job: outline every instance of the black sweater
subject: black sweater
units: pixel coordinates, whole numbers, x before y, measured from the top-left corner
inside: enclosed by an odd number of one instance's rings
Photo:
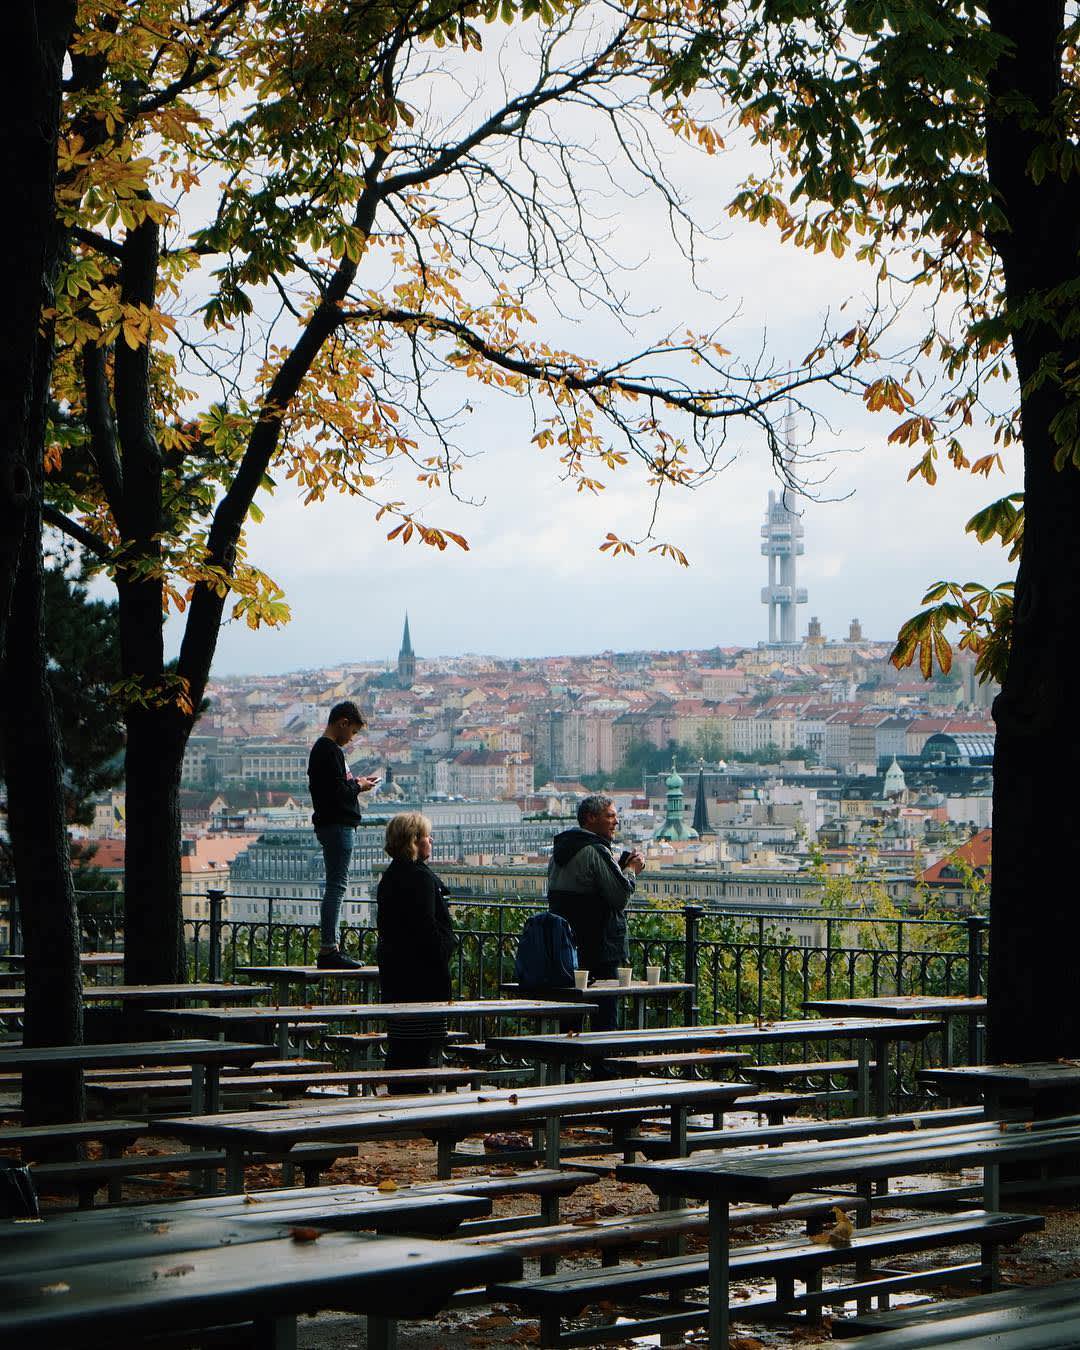
[[[309,787],[314,810],[312,820],[315,827],[330,825],[357,826],[362,819],[358,804],[359,784],[347,780],[348,769],[342,748],[327,736],[320,736],[311,749],[308,764]]]

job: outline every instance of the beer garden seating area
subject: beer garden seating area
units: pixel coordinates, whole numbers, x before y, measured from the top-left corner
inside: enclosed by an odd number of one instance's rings
[[[590,1031],[595,995],[505,988],[526,906],[458,901],[454,999],[446,1005],[382,1004],[375,971],[343,978],[312,970],[312,932],[283,925],[228,926],[218,898],[207,924],[189,925],[190,983],[168,987],[123,984],[114,950],[84,964],[89,1028],[85,1046],[30,1048],[21,1043],[23,960],[0,954],[0,1156],[28,1168],[42,1199],[40,1219],[0,1218],[0,1332],[9,1343],[85,1346],[201,1343],[237,1330],[274,1350],[296,1346],[298,1314],[334,1310],[366,1317],[366,1345],[391,1350],[400,1320],[424,1321],[448,1306],[484,1325],[484,1304],[504,1308],[545,1347],[620,1342],[645,1335],[673,1345],[694,1333],[718,1350],[759,1323],[801,1330],[885,1350],[941,1345],[1061,1346],[1080,1344],[1080,1280],[1033,1288],[1002,1285],[1000,1250],[1043,1228],[1045,1203],[1067,1198],[1080,1155],[1080,1067],[983,1065],[984,921],[881,924],[830,914],[794,935],[786,916],[717,916],[694,907],[632,915],[634,986],[600,992],[623,1003],[620,1031]],[[56,1125],[26,1124],[20,1108],[21,1073],[50,1064],[81,1068],[90,1118]],[[389,1070],[383,1061],[388,1028],[419,1011],[444,1014],[450,1028],[440,1064],[425,1070]],[[361,1184],[325,1175],[375,1142],[406,1140],[429,1175]],[[559,1206],[585,1186],[633,1187],[634,1209],[569,1218]],[[354,931],[345,947],[369,960],[372,934]]]

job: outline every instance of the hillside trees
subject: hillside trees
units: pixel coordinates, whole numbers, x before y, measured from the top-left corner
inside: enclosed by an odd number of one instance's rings
[[[713,334],[662,334],[623,356],[589,358],[545,341],[539,318],[601,305],[626,326],[631,318],[605,216],[624,193],[654,192],[671,218],[675,243],[693,257],[694,227],[665,169],[664,138],[677,137],[711,153],[721,143],[676,90],[657,96],[671,52],[693,36],[697,9],[683,0],[568,3],[564,0],[503,0],[502,5],[402,0],[373,5],[342,0],[81,1],[60,153],[60,209],[71,247],[56,306],[56,393],[68,418],[50,436],[50,523],[70,533],[117,585],[127,733],[126,976],[137,981],[182,976],[177,793],[184,746],[205,687],[221,622],[280,623],[288,616],[281,590],[249,560],[247,534],[275,486],[288,481],[310,502],[332,491],[352,494],[398,543],[467,548],[409,500],[417,486],[459,492],[468,452],[455,445],[455,427],[468,414],[468,381],[527,404],[533,438],[575,490],[600,493],[608,473],[638,469],[650,494],[704,483],[723,466],[731,423],[755,424],[784,473],[795,473],[774,424],[786,396],[804,405],[819,384],[859,389],[873,334],[863,325],[821,345],[789,374],[736,364]],[[166,667],[161,617],[172,606],[185,614],[177,669]],[[478,68],[482,41],[498,18],[521,40]],[[616,556],[636,545],[609,532],[600,547]],[[645,546],[681,561],[677,545],[649,537]]]
[[[981,671],[1003,677],[997,701],[991,920],[990,1053],[1005,1061],[1075,1055],[1079,1044],[1072,991],[1076,924],[1070,886],[1055,850],[1041,842],[1071,835],[1072,774],[1080,749],[1068,651],[1080,623],[1080,422],[1077,297],[1080,286],[1080,111],[1076,63],[1077,9],[1061,0],[783,0],[764,0],[721,12],[672,63],[671,88],[688,86],[706,75],[717,82],[764,153],[764,165],[732,202],[732,210],[770,224],[797,247],[855,252],[878,270],[884,286],[924,308],[926,323],[907,370],[867,385],[866,405],[900,414],[889,439],[919,456],[912,472],[932,484],[944,458],[963,471],[990,475],[1011,445],[1023,447],[1024,492],[999,498],[968,525],[982,540],[998,539],[1020,560],[1014,587],[942,583],[928,593],[929,608],[902,632],[896,660],[919,658],[925,673],[949,660],[947,625],[958,620],[963,644],[977,650]]]

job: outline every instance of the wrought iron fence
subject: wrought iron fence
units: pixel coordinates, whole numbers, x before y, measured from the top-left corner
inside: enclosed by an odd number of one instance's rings
[[[628,910],[631,961],[641,976],[648,965],[660,966],[663,980],[689,984],[680,1015],[684,1023],[773,1021],[801,1016],[806,1000],[893,994],[981,994],[986,988],[987,920],[982,916],[935,920],[830,910],[722,910],[690,902],[682,907],[634,906]],[[240,922],[227,918],[227,893],[214,890],[198,898],[207,916],[184,921],[190,979],[228,979],[240,965],[313,964],[319,947],[319,927],[275,916],[275,897],[265,897],[266,918]],[[543,902],[512,899],[493,901],[461,896],[450,900],[456,930],[452,975],[455,997],[496,997],[512,975],[518,937],[528,915],[543,907]],[[123,947],[122,897],[79,895],[86,945],[99,949]],[[372,926],[352,925],[342,929],[343,949],[366,963],[375,963],[376,932]],[[914,1073],[936,1049],[921,1047],[897,1056],[897,1081],[911,1090]],[[18,951],[18,907],[11,894],[0,898],[0,919]],[[955,1053],[962,1061],[976,1028],[973,1019],[956,1029]],[[669,1010],[658,1003],[648,1010],[652,1020],[666,1020]]]
[[[987,920],[982,916],[935,920],[830,910],[721,910],[690,902],[682,907],[633,906],[628,910],[631,962],[642,976],[647,965],[660,966],[663,979],[689,983],[693,988],[683,1007],[686,1021],[772,1020],[799,1016],[805,1000],[889,994],[977,994],[986,990]],[[227,893],[213,890],[204,897],[207,916],[184,921],[190,976],[228,978],[236,967],[248,964],[313,964],[319,945],[318,926],[291,922],[274,915],[275,897],[253,897],[266,903],[266,919],[234,922],[227,917]],[[517,940],[526,918],[544,903],[517,899],[485,900],[451,897],[456,941],[451,973],[458,997],[495,996],[512,975]],[[122,898],[117,892],[79,894],[85,946],[117,950],[123,945]],[[353,925],[343,928],[343,948],[365,962],[375,963],[376,932],[372,926]],[[0,896],[0,922],[14,950],[20,947],[17,903],[10,892]]]

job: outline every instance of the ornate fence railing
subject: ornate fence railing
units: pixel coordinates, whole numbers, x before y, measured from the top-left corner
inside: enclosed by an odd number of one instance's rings
[[[631,957],[637,971],[658,964],[664,977],[694,986],[683,1007],[686,1020],[772,1020],[799,1015],[807,999],[902,993],[973,994],[985,991],[987,920],[982,916],[933,919],[825,909],[718,909],[691,902],[677,908],[646,904],[628,909]],[[228,918],[228,894],[219,890],[197,898],[206,916],[184,921],[191,977],[228,976],[238,965],[312,963],[319,947],[318,927],[275,915],[275,897],[254,897],[266,906],[266,918],[240,922]],[[494,996],[511,976],[518,937],[527,916],[543,906],[541,901],[474,899],[451,897],[456,940],[452,971],[455,992],[462,997]],[[123,947],[122,898],[116,892],[79,895],[85,944],[100,949]],[[374,964],[376,935],[372,926],[352,925],[342,930],[345,950]],[[17,905],[11,893],[0,896],[0,929],[17,950],[20,936]]]
[[[628,910],[631,959],[639,974],[648,965],[660,965],[663,979],[690,984],[680,1014],[685,1023],[768,1021],[801,1016],[805,1000],[891,994],[981,994],[986,989],[987,921],[983,916],[931,919],[834,910],[721,910],[691,902],[680,907],[634,906]],[[184,921],[190,978],[228,979],[237,967],[250,964],[312,964],[319,948],[319,927],[276,916],[274,897],[265,897],[266,918],[240,922],[228,918],[228,894],[215,890],[197,899],[206,916]],[[539,901],[450,898],[456,933],[451,975],[456,997],[495,997],[512,974],[518,936],[528,915],[543,907]],[[82,893],[79,897],[86,945],[100,949],[122,947],[122,898]],[[372,926],[354,925],[343,929],[344,949],[367,963],[375,963],[376,933]],[[0,924],[17,950],[19,934],[17,905],[0,895]],[[912,1071],[924,1061],[921,1048],[898,1064],[900,1081],[912,1083]],[[974,1032],[974,1020],[957,1028],[956,1055],[966,1055],[965,1037]],[[648,1012],[657,1021],[668,1016],[668,1009],[657,1003]]]

